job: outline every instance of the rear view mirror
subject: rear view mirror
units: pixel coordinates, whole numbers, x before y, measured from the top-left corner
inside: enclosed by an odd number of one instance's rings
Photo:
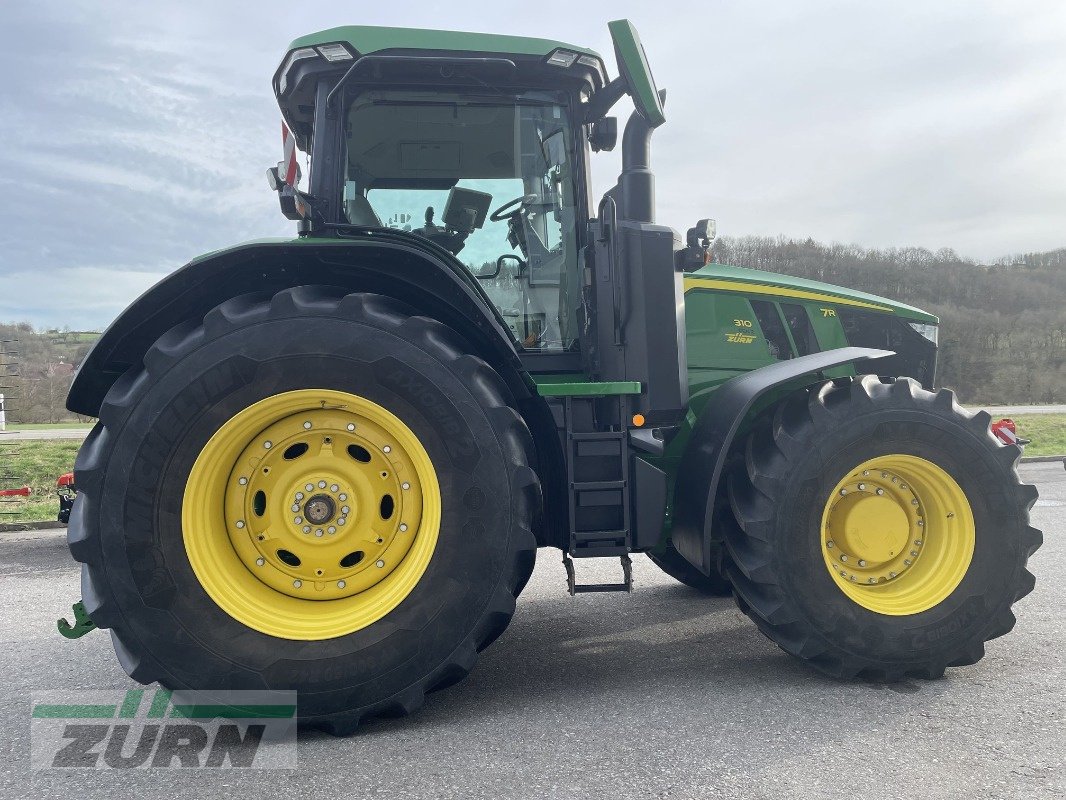
[[[593,123],[588,139],[593,152],[613,150],[617,142],[618,132],[618,122],[616,117],[604,117]]]
[[[654,128],[665,122],[665,115],[661,99],[649,66],[644,49],[634,26],[627,20],[617,20],[608,23],[614,46],[618,68],[627,86],[628,91],[637,110],[644,118],[650,127]]]

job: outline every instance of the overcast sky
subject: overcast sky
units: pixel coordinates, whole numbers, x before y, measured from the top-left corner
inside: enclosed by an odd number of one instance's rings
[[[264,169],[280,159],[279,117],[269,80],[292,37],[341,24],[378,24],[495,32],[563,39],[610,54],[606,20],[626,15],[637,24],[660,86],[669,89],[668,124],[654,135],[659,220],[683,231],[699,217],[715,217],[723,234],[782,234],[876,246],[951,247],[976,259],[1066,246],[1066,3],[956,0],[871,2],[550,2],[406,3],[280,2],[81,3],[36,0],[0,4],[0,147],[0,320],[27,320],[39,326],[103,327],[141,291],[197,254],[250,238],[292,234],[264,180]],[[619,168],[619,152],[596,156],[597,187],[609,187]]]

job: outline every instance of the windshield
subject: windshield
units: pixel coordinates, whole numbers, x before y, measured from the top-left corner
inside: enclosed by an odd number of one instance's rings
[[[347,148],[344,208],[349,223],[402,229],[429,238],[452,252],[477,277],[522,347],[539,350],[571,350],[577,333],[574,320],[579,303],[575,199],[570,160],[572,136],[563,95],[541,92],[502,97],[392,91],[369,91],[356,96],[345,115]]]

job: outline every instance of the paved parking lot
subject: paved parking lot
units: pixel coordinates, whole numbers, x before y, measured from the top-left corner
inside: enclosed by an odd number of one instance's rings
[[[635,594],[568,596],[556,551],[544,551],[509,630],[483,657],[471,678],[431,698],[424,710],[407,719],[374,722],[348,740],[310,732],[299,737],[299,769],[288,773],[217,771],[70,772],[29,770],[29,691],[47,688],[132,688],[115,661],[108,637],[98,632],[72,643],[55,634],[54,621],[78,595],[77,571],[56,533],[0,534],[0,611],[2,623],[0,710],[6,723],[0,746],[0,796],[7,798],[242,797],[319,798],[421,797],[494,798],[822,798],[826,797],[929,798],[1057,797],[1066,794],[1066,693],[1064,605],[1066,601],[1066,470],[1059,462],[1023,465],[1023,475],[1042,489],[1033,520],[1045,533],[1045,545],[1031,561],[1038,588],[1016,607],[1020,621],[1013,634],[990,643],[986,659],[935,682],[911,681],[891,686],[836,682],[819,676],[776,649],[725,599],[707,599],[673,582],[642,557],[635,560]],[[614,580],[613,571],[578,563],[580,580]]]

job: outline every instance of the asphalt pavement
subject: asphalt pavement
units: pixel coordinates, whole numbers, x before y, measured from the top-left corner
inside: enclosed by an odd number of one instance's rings
[[[299,734],[299,769],[284,773],[192,770],[105,771],[29,770],[29,694],[32,689],[134,688],[115,661],[108,636],[97,631],[73,643],[55,634],[55,621],[79,595],[78,573],[56,531],[0,534],[0,712],[6,722],[0,742],[0,798],[264,797],[279,798],[707,798],[1040,798],[1066,795],[1066,673],[1063,661],[1066,644],[1066,472],[1058,462],[1022,465],[1022,475],[1042,490],[1033,519],[1046,541],[1029,563],[1038,580],[1035,591],[1015,607],[1020,622],[1012,633],[988,644],[986,658],[974,666],[952,669],[942,680],[883,685],[825,679],[777,649],[726,599],[708,599],[674,582],[643,557],[635,558],[635,593],[568,597],[557,551],[543,551],[510,629],[485,653],[469,679],[430,698],[425,709],[406,719],[375,721],[347,740],[312,732]],[[614,581],[613,566],[578,563],[579,581]]]

